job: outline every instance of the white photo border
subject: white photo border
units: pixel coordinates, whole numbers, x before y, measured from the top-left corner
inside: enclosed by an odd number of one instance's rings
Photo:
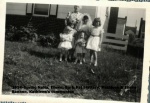
[[[148,99],[147,100],[148,90],[148,78],[149,74],[150,58],[150,52],[149,54],[150,48],[149,44],[150,38],[150,16],[150,4],[142,2],[143,3],[135,2],[128,2],[116,1],[118,2],[110,1],[104,1],[86,0],[37,0],[39,1],[33,0],[1,0],[0,3],[0,22],[1,20],[0,27],[0,32],[1,36],[0,45],[1,48],[0,61],[0,99],[1,97],[0,102],[3,101],[10,101],[19,102],[34,103],[49,102],[56,103],[60,102],[60,103],[64,102],[65,103],[70,103],[70,102],[74,103],[78,102],[85,103],[97,103],[101,102],[108,103],[121,103],[121,101],[116,101],[98,100],[90,100],[78,99],[60,98],[41,97],[29,96],[18,96],[2,95],[2,85],[3,69],[4,55],[5,31],[5,27],[6,3],[9,2],[28,3],[41,3],[50,4],[73,5],[77,4],[75,5],[100,6],[118,7],[133,8],[145,8],[146,10],[146,26],[145,30],[144,55],[143,69],[142,80],[142,86],[141,99],[141,103],[146,103]]]

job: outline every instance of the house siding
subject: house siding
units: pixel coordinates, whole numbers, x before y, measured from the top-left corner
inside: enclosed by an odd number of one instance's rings
[[[123,17],[127,16],[127,21],[126,26],[134,27],[138,27],[137,28],[138,31],[140,27],[140,22],[142,17],[145,21],[145,9],[131,8],[119,8],[118,17],[125,18]]]
[[[64,19],[66,18],[68,12],[73,12],[74,10],[74,6],[72,5],[59,5],[58,8],[58,13],[57,18]],[[96,6],[83,6],[81,10],[79,11],[82,13],[86,13],[90,14],[90,15],[93,21],[94,17],[95,19],[96,13]]]
[[[105,7],[98,7],[96,11],[97,13],[96,12],[96,17],[100,17],[101,21],[101,24],[104,29],[105,32],[107,32],[108,23],[109,17],[108,19],[109,15],[109,8]]]
[[[49,20],[53,20],[50,22],[58,22],[56,23],[48,23],[54,25],[47,25],[50,26],[46,28],[50,28],[52,31],[52,27],[54,30],[55,25],[58,25],[56,31],[58,32],[62,31],[65,25],[64,24],[64,20],[66,17],[68,12],[72,12],[74,9],[74,5],[56,5],[52,4],[51,6],[50,4],[50,16],[47,22],[49,22]],[[118,17],[125,18],[127,15],[127,19],[126,26],[129,27],[137,27],[137,33],[136,31],[137,35],[140,28],[140,22],[142,17],[144,21],[145,19],[145,9],[131,8],[119,8],[118,15]],[[17,24],[17,22],[19,22],[18,27],[21,23],[25,24],[26,19],[24,20],[20,18],[28,18],[29,20],[30,16],[32,16],[33,8],[33,4],[31,3],[7,3],[6,14],[21,15],[26,16],[28,17],[21,17],[17,19],[21,20],[20,19],[23,21],[11,21],[10,23],[6,22],[9,24],[12,23]],[[82,13],[87,13],[91,15],[92,21],[95,17],[99,17],[101,18],[102,26],[104,29],[106,34],[107,32],[107,30],[109,21],[110,11],[110,7],[106,7],[86,6],[82,6],[82,9],[79,11]],[[15,18],[13,15],[13,19],[16,20]],[[11,18],[11,16],[8,17]],[[28,14],[29,14],[31,15],[27,15]],[[107,13],[107,17],[106,15]],[[61,24],[61,27],[60,25]]]
[[[27,6],[27,13],[32,13],[32,6],[33,4],[32,3],[28,3]]]
[[[26,15],[26,3],[7,3],[6,10],[6,14],[20,15]]]
[[[51,5],[50,10],[50,15],[58,15],[56,14],[57,12],[57,5]]]

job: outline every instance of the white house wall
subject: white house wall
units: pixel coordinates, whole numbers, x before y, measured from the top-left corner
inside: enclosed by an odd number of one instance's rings
[[[6,10],[6,14],[20,15],[26,15],[26,3],[7,3]]]
[[[50,10],[50,15],[56,15],[57,5],[51,5]]]
[[[118,17],[125,18],[123,17],[127,16],[128,8],[119,8],[118,15]]]
[[[32,3],[28,3],[27,6],[27,13],[32,13]]]
[[[145,21],[145,9],[131,8],[119,8],[118,17],[120,17],[125,18],[123,17],[127,16],[127,21],[126,26],[136,27],[135,26],[138,28],[136,29],[139,30],[141,18],[143,18]]]
[[[127,16],[127,21],[126,26],[137,27],[137,31],[139,30],[141,18],[143,18],[145,21],[145,9],[131,8],[119,8],[118,17],[125,18],[123,17]],[[109,17],[110,10],[110,6],[107,10],[107,7],[103,7],[89,6],[82,6],[82,9],[79,11],[82,13],[86,13],[90,14],[90,15],[92,19],[92,20],[96,17],[100,17],[101,19],[102,25],[106,33],[107,30]],[[26,15],[26,11],[28,13],[32,13],[32,4],[30,3],[7,3],[6,10],[6,14],[21,15]],[[67,15],[68,12],[70,12],[74,11],[74,5],[58,5],[57,19],[58,18],[65,19]],[[50,15],[56,15],[57,7],[57,5],[51,5],[50,11]],[[106,17],[106,12],[109,15],[107,16]]]
[[[58,11],[57,18],[65,19],[67,15],[68,12],[70,12],[74,10],[73,6],[69,5],[58,5]]]
[[[79,10],[83,13],[87,13],[90,14],[90,15],[93,21],[96,16],[96,8],[98,7],[94,6],[83,6],[81,10]]]
[[[58,13],[57,18],[65,19],[67,15],[68,12],[73,12],[74,10],[74,5],[58,5]],[[81,10],[79,11],[82,13],[86,13],[90,14],[90,15],[93,21],[94,17],[95,19],[96,11],[96,6],[83,6]]]
[[[101,21],[101,25],[103,28],[106,33],[107,31],[108,23],[109,17],[108,19],[109,15],[109,11],[108,7],[97,7],[96,13],[96,17],[100,17]]]

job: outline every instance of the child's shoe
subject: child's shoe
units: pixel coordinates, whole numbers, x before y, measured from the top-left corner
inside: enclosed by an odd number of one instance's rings
[[[73,57],[69,56],[69,60],[73,59],[71,58]]]
[[[93,74],[95,73],[92,68],[91,71]]]
[[[81,64],[82,64],[81,60],[80,63]]]
[[[60,63],[62,60],[62,58],[60,58],[59,61]]]
[[[68,61],[66,57],[65,59],[66,63]]]
[[[90,65],[93,65],[95,63],[91,62],[90,61]]]
[[[83,63],[85,63],[85,58],[83,58]]]
[[[96,63],[95,61],[94,66],[97,66],[97,62]]]
[[[74,63],[75,64],[77,64],[77,60],[78,62],[77,58]]]
[[[93,65],[93,60],[94,62],[93,57],[93,55],[90,61],[90,65]]]

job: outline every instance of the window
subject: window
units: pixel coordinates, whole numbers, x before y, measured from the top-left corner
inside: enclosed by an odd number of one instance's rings
[[[33,9],[33,16],[43,16],[48,17],[49,15],[49,11],[50,5],[48,4],[34,4]]]

